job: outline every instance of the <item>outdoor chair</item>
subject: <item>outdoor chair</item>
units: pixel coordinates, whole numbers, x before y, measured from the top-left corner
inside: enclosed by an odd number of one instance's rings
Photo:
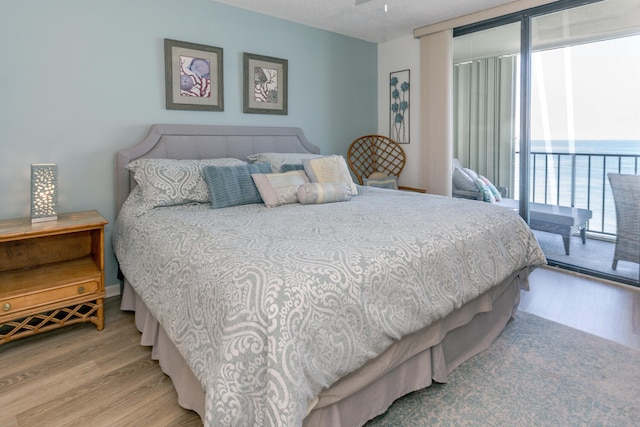
[[[636,263],[640,263],[640,175],[633,175],[612,173],[608,173],[609,181],[611,185],[614,201],[616,213],[617,229],[617,234],[612,269],[616,271],[618,261],[627,261]]]

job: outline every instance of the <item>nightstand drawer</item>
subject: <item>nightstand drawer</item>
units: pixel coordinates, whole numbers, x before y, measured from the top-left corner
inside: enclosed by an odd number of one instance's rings
[[[90,296],[98,291],[100,282],[98,279],[93,279],[59,287],[46,289],[8,298],[0,298],[0,316],[11,313],[44,305],[51,304],[52,301],[59,302],[85,296]]]

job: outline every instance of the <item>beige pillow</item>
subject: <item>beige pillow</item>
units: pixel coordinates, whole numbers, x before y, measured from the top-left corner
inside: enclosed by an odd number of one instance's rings
[[[303,161],[305,171],[312,182],[323,183],[345,183],[349,185],[353,196],[357,195],[358,191],[356,185],[353,181],[349,172],[347,164],[343,156],[337,155],[332,156],[326,156],[321,158],[306,160]]]
[[[298,203],[297,191],[300,186],[310,181],[304,172],[298,170],[283,173],[257,174],[252,174],[253,180],[258,190],[263,201],[267,207],[275,207],[285,204]]]

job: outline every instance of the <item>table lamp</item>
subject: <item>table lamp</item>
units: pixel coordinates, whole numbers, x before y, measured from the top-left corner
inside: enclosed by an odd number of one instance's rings
[[[57,220],[58,208],[58,170],[56,164],[31,164],[31,222],[33,223]]]

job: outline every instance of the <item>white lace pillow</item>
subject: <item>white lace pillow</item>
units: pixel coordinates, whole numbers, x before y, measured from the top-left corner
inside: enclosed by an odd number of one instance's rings
[[[352,197],[358,194],[357,188],[350,175],[346,161],[342,155],[334,155],[320,158],[303,161],[305,171],[312,182],[325,183],[345,183],[350,185]]]
[[[233,166],[247,163],[239,159],[231,158],[222,158],[218,159],[188,160],[166,159],[138,159],[131,162],[127,166],[134,174],[134,179],[141,188],[144,201],[148,208],[177,205],[194,202],[205,203],[210,202],[209,190],[202,172],[202,167],[207,165],[220,166]]]

